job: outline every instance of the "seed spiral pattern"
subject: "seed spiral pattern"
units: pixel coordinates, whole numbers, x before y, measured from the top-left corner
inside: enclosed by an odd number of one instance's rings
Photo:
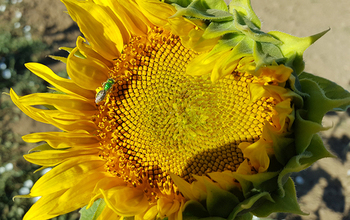
[[[266,122],[271,122],[272,112],[275,101],[271,98],[263,98],[254,102],[249,101],[248,85],[254,81],[254,76],[244,73],[235,72],[214,83],[206,76],[197,77],[186,74],[186,67],[191,60],[199,54],[184,47],[181,43],[180,38],[168,32],[155,27],[148,36],[132,38],[124,48],[122,55],[116,60],[113,68],[110,72],[110,77],[116,82],[104,101],[98,104],[98,112],[93,119],[98,128],[101,148],[100,157],[106,160],[106,170],[117,177],[123,178],[125,182],[135,187],[143,186],[151,204],[155,202],[159,193],[170,194],[178,192],[168,173],[174,173],[189,182],[194,180],[192,175],[204,175],[210,172],[217,172],[226,170],[235,171],[244,160],[244,156],[238,146],[242,142],[256,142],[262,134],[262,128]]]

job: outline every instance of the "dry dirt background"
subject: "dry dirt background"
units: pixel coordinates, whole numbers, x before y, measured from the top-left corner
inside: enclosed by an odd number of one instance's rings
[[[350,0],[340,0],[334,1],[326,0],[252,0],[253,7],[262,22],[263,31],[277,30],[301,37],[312,35],[331,28],[328,33],[305,52],[306,71],[332,80],[349,90],[350,84]],[[350,155],[349,150],[350,132],[349,110],[348,113],[339,114],[331,113],[327,115],[324,121],[324,126],[333,126],[331,130],[321,133],[328,148],[339,158],[329,158],[321,160],[305,171],[298,174],[293,179],[304,180],[296,184],[298,196],[303,211],[310,213],[310,216],[280,215],[271,216],[277,219],[297,219],[350,220]],[[80,33],[67,14],[63,13],[65,9],[62,3],[57,0],[23,0],[24,7],[20,9],[25,23],[31,26],[33,37],[42,37],[43,41],[57,48],[61,46],[74,46],[76,37]],[[37,131],[51,130],[52,128],[34,121],[23,115],[18,123],[10,125],[14,131],[22,135]],[[64,64],[54,63],[48,58],[40,61],[50,66],[55,71],[63,70]],[[57,55],[62,53],[57,50],[52,53]]]

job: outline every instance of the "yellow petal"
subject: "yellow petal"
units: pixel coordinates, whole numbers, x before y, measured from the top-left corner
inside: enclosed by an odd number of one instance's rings
[[[156,215],[157,217],[158,211],[157,207],[156,205],[152,207],[144,214],[143,219],[146,220],[150,220],[155,219]]]
[[[91,1],[83,1],[61,0],[66,6],[70,15],[77,23],[81,31],[87,39],[90,44],[94,50],[100,54],[108,60],[112,60],[119,57],[125,43],[128,43],[130,36],[127,30],[122,23],[114,14],[110,8],[100,5],[95,4]]]
[[[100,190],[104,198],[106,203],[113,211],[119,215],[124,216],[133,216],[146,211],[148,207],[148,203],[147,198],[144,194],[142,189],[132,187],[122,186],[118,186],[105,191],[101,189]]]
[[[92,115],[96,110],[96,105],[92,102],[82,97],[67,95],[63,94],[47,93],[38,93],[34,94],[30,94],[25,96],[20,97],[19,101],[24,105],[30,106],[39,105],[52,105],[58,110],[65,112],[73,112],[71,113],[78,112],[83,112],[84,115]]]
[[[55,167],[43,176],[36,182],[31,190],[30,195],[35,196],[41,196],[49,194],[60,191],[64,189],[68,189],[76,185],[76,183],[83,179],[84,179],[88,182],[88,178],[93,178],[94,175],[98,175],[98,173],[104,173],[103,166],[105,162],[101,160],[98,156],[80,156],[72,159],[68,159],[64,162]]]
[[[102,62],[97,59],[83,59],[76,56],[74,54],[79,48],[75,48],[69,56],[67,64],[67,72],[71,79],[79,86],[88,90],[94,90],[98,87],[109,78],[108,75],[109,70],[105,63]]]
[[[269,152],[273,151],[272,143],[266,141],[262,139],[257,140],[259,141],[253,143],[253,144],[246,142],[240,143],[239,146],[245,156],[245,157],[249,158],[250,161],[252,166],[259,172],[257,173],[265,172],[268,168],[270,163],[270,159],[268,153]]]
[[[77,48],[78,48],[80,53],[86,58],[89,59],[98,60],[102,62],[107,66],[109,67],[113,66],[111,60],[108,60],[101,56],[100,54],[93,50],[92,46],[87,43],[85,39],[80,36],[78,36],[76,43]],[[73,47],[72,52],[74,49]]]
[[[57,201],[59,200],[57,199],[64,191],[65,190],[41,197],[38,201],[34,203],[27,213],[25,215],[23,219],[24,220],[43,219],[51,219],[57,216],[57,215],[49,213],[49,211],[55,208],[58,204]]]
[[[152,26],[152,25],[145,16],[145,15],[140,12],[139,8],[135,2],[126,0],[112,1],[99,0],[95,0],[94,2],[100,5],[109,6],[107,7],[111,8],[114,13],[122,22],[125,27],[127,27],[131,34],[131,35],[136,36],[141,36],[146,35],[150,26]]]
[[[157,201],[159,212],[161,216],[169,216],[173,214],[177,211],[179,210],[180,206],[180,202],[177,200],[167,198],[163,197],[164,198],[161,198]]]
[[[118,215],[111,209],[106,205],[103,210],[101,214],[98,216],[97,220],[122,220],[125,218]]]
[[[79,179],[76,180],[76,184],[75,185],[71,187],[58,198],[58,206],[49,213],[54,214],[60,215],[64,213],[70,212],[80,208],[87,204],[91,197],[91,192],[93,189],[96,183],[97,182],[105,177],[105,174],[101,173],[92,173],[89,175],[85,175],[85,177],[79,181]]]
[[[73,147],[71,146],[73,145],[74,147],[81,146],[97,146],[99,141],[96,136],[81,131],[79,132],[41,132],[29,134],[22,137],[23,140],[30,143],[35,143],[43,141],[47,142],[52,148],[60,149]]]
[[[168,18],[173,15],[176,11],[174,7],[168,4],[155,0],[136,0],[136,2],[140,7],[141,12],[155,25],[160,27],[164,27],[167,23],[168,22]]]
[[[99,150],[97,147],[96,149],[82,150],[81,149],[75,150],[59,150],[61,151],[55,150],[48,150],[37,152],[32,153],[25,155],[24,156],[25,159],[30,162],[37,165],[50,167],[55,166],[70,158],[72,158],[87,155],[85,156],[93,155],[97,155]]]

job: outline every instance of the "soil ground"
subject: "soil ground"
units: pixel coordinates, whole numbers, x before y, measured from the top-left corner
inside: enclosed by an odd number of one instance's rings
[[[305,52],[306,67],[307,71],[334,81],[349,91],[350,87],[350,0],[331,1],[327,0],[278,0],[252,0],[253,7],[262,22],[263,31],[278,30],[300,37],[312,35],[331,28],[328,33]],[[349,112],[340,114],[332,112],[325,117],[324,124],[333,128],[321,133],[327,147],[338,157],[324,159],[316,163],[310,168],[294,176],[296,183],[297,191],[302,210],[311,214],[307,216],[285,215],[276,215],[271,217],[278,219],[291,219],[350,220],[350,154],[349,150],[350,136],[350,125]],[[51,53],[55,55],[60,54],[57,47],[64,46],[74,47],[76,38],[79,34],[77,27],[67,14],[63,13],[65,6],[59,0],[23,0],[20,10],[25,24],[30,25],[33,38],[42,36],[42,40],[57,49]],[[23,115],[17,123],[10,125],[14,132],[21,135],[36,131],[47,131],[55,128],[34,121]],[[53,62],[48,59],[41,60],[56,72],[64,69],[64,64]]]

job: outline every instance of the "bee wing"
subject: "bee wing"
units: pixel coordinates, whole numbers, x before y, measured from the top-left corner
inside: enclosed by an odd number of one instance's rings
[[[105,90],[100,90],[96,95],[95,99],[95,103],[98,104],[103,101],[107,93]]]

